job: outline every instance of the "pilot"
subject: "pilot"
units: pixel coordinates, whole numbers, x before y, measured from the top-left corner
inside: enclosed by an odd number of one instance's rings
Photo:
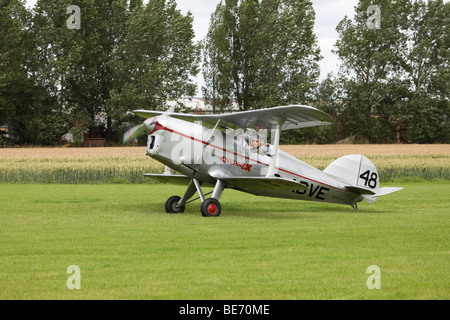
[[[252,138],[251,143],[251,151],[256,152],[254,153],[259,153],[260,149],[260,141],[257,137],[253,137],[255,138]]]

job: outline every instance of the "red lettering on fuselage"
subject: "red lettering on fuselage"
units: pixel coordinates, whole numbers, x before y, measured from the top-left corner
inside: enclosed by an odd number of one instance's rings
[[[240,167],[243,170],[250,172],[251,170],[252,165],[245,163],[239,162],[235,160],[229,159],[224,156],[220,159],[225,163],[230,164]]]

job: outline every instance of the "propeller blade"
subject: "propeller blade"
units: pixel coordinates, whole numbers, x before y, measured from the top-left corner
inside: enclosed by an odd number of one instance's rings
[[[139,125],[136,126],[130,129],[124,134],[123,139],[123,144],[129,144],[131,143],[138,137],[142,134],[153,131],[154,127],[154,123],[155,123],[153,118],[148,118],[143,124]],[[161,116],[166,117],[170,116],[170,114],[174,112],[175,108],[176,107],[172,106],[167,109]]]
[[[144,124],[140,124],[142,125],[138,125],[130,129],[124,134],[123,139],[123,144],[128,144],[132,143],[135,139],[146,132],[145,127],[144,129]]]

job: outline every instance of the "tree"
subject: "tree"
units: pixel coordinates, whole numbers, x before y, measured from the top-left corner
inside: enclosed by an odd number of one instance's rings
[[[424,1],[399,0],[393,1],[381,0],[377,2],[379,17],[371,11],[372,1],[361,0],[357,6],[354,21],[345,17],[336,28],[339,34],[335,52],[342,61],[339,78],[343,90],[340,117],[345,134],[366,137],[371,142],[391,142],[396,139],[399,128],[408,127],[410,140],[417,142],[428,142],[441,141],[448,132],[448,88],[444,83],[448,83],[448,24],[449,3],[444,5],[442,0]],[[371,24],[373,16],[380,21],[379,28],[374,28]]]
[[[349,135],[357,135],[367,138],[373,143],[384,139],[393,139],[393,132],[386,131],[386,126],[381,126],[380,113],[384,113],[384,120],[402,115],[401,105],[396,105],[397,100],[388,108],[381,101],[386,94],[389,80],[399,76],[401,61],[400,52],[405,40],[404,31],[407,27],[407,19],[410,6],[408,0],[389,1],[385,0],[379,1],[377,5],[380,23],[377,27],[368,25],[373,14],[370,9],[371,1],[360,1],[356,8],[354,22],[346,17],[338,24],[337,29],[339,36],[335,50],[342,62],[339,76],[344,90],[340,113],[343,131]],[[386,115],[387,110],[392,112]]]
[[[127,18],[128,5],[126,0],[111,1],[107,0],[85,0],[57,2],[49,0],[39,0],[34,10],[33,29],[34,45],[37,51],[37,61],[36,68],[37,82],[45,88],[52,97],[56,97],[58,104],[58,110],[66,114],[77,114],[77,117],[70,117],[72,127],[78,125],[79,115],[85,119],[81,122],[87,124],[84,130],[99,131],[106,131],[107,136],[111,138],[111,130],[112,118],[108,109],[107,105],[112,87],[113,77],[109,64],[123,36],[123,25]],[[75,5],[79,7],[81,21],[80,28],[68,29],[67,22],[72,15],[68,9],[69,5]],[[106,121],[101,120],[98,115],[103,115]]]
[[[313,32],[314,12],[310,1],[273,0],[228,0],[219,3],[212,17],[207,37],[204,42],[203,52],[204,66],[203,70],[206,86],[203,90],[205,97],[221,110],[230,107],[233,101],[237,103],[240,110],[254,109],[292,103],[304,103],[312,98],[312,89],[316,86],[319,73],[318,62],[320,58],[317,40]]]
[[[206,87],[202,87],[202,91],[205,98],[212,105],[214,113],[224,111],[232,105],[233,99],[233,75],[236,74],[238,59],[231,59],[237,55],[235,37],[232,32],[236,30],[234,14],[231,10],[235,7],[237,2],[232,2],[226,1],[225,4],[219,3],[211,18],[210,25],[207,36],[202,45],[203,53],[203,75],[206,83]],[[236,98],[240,99],[239,93]]]
[[[334,123],[329,125],[314,127],[307,130],[301,129],[297,129],[285,131],[281,137],[281,142],[285,144],[327,144],[334,143],[339,136],[338,123]],[[340,91],[339,82],[331,71],[324,80],[321,81],[314,91],[314,98],[311,105],[335,117],[339,109]]]
[[[105,134],[109,141],[119,141],[122,120],[130,118],[127,112],[138,107],[148,107],[163,108],[166,100],[194,94],[197,90],[190,77],[198,73],[199,49],[193,42],[192,14],[183,15],[177,10],[175,0],[150,0],[145,6],[142,0],[78,0],[70,1],[38,0],[34,10],[28,13],[22,0],[0,0],[0,39],[5,45],[0,48],[0,124],[8,124],[9,131],[20,138],[19,143],[58,144],[62,134],[70,130],[77,134],[79,142],[87,131]]]
[[[113,62],[117,67],[115,74],[115,83],[108,106],[113,110],[116,115],[123,114],[136,108],[148,108],[166,110],[166,101],[184,96],[193,96],[196,91],[196,86],[190,78],[198,73],[199,46],[193,42],[194,34],[192,24],[194,19],[189,11],[185,16],[176,7],[175,0],[150,0],[147,5],[135,7],[126,25],[126,34],[123,44],[117,49],[117,57]]]
[[[449,98],[450,69],[449,64],[450,53],[449,49],[450,45],[450,3],[445,3],[441,0],[431,1],[414,1],[410,17],[410,24],[407,35],[409,40],[403,50],[404,72],[409,80],[410,97],[408,107],[408,126],[410,130],[410,139],[422,143],[429,143],[437,141],[449,141],[450,133],[448,117],[450,113]]]
[[[24,1],[14,0],[0,0],[0,44],[0,71],[0,125],[8,125],[10,133],[17,134],[13,120],[14,117],[18,111],[18,106],[25,108],[30,104],[30,99],[29,93],[32,87],[27,75],[26,56],[29,45],[29,36],[27,30],[27,26],[29,15],[24,5]]]

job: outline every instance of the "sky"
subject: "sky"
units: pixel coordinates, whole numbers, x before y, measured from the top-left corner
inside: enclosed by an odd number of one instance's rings
[[[323,58],[320,63],[320,79],[324,79],[330,71],[336,75],[338,70],[339,60],[331,51],[338,37],[338,35],[335,29],[337,25],[346,15],[351,19],[354,14],[354,8],[357,4],[359,0],[313,0],[313,6],[316,14],[315,27],[315,33],[318,39],[318,44],[321,50],[321,54]],[[194,41],[199,41],[204,39],[207,33],[211,16],[220,0],[176,0],[178,8],[183,13],[190,11],[194,18],[193,26],[196,36]],[[201,87],[205,84],[201,73],[194,79],[198,86],[198,95],[200,97]],[[26,0],[27,6],[30,8],[34,7],[36,0]]]

